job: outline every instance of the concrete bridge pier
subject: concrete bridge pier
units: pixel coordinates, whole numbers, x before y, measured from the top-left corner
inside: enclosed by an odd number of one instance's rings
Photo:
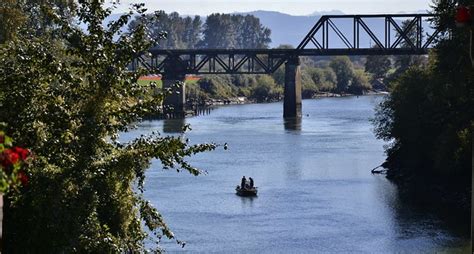
[[[163,103],[165,116],[169,118],[180,118],[185,116],[185,105],[186,101],[185,94],[185,74],[173,73],[167,73],[162,76],[162,83],[163,89],[169,89],[171,93],[165,96]]]
[[[301,80],[300,61],[299,57],[295,56],[287,61],[285,65],[285,77],[284,100],[284,118],[300,118],[302,114],[302,91]]]
[[[167,95],[164,99],[163,103],[165,116],[168,118],[181,118],[185,116],[185,105],[186,101],[185,94],[185,77],[189,66],[189,62],[182,59],[178,56],[171,56],[166,59],[164,66],[164,73],[162,77],[162,81],[163,89],[170,89],[171,93]]]

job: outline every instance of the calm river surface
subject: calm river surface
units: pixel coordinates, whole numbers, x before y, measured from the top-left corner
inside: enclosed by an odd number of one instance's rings
[[[196,156],[191,159],[192,164],[207,171],[207,175],[195,177],[184,172],[162,171],[160,162],[155,162],[148,172],[145,195],[162,213],[178,239],[187,241],[183,250],[173,242],[165,241],[163,246],[168,252],[211,253],[314,253],[323,252],[406,253],[463,252],[468,244],[467,236],[460,232],[456,217],[429,213],[422,207],[404,205],[399,199],[397,188],[380,175],[371,175],[370,170],[384,161],[383,142],[375,139],[369,118],[373,116],[375,105],[381,100],[382,96],[364,96],[360,97],[330,98],[303,101],[303,116],[301,123],[285,123],[282,117],[282,103],[239,105],[219,107],[209,114],[181,120],[159,120],[142,122],[135,131],[126,134],[125,139],[159,130],[164,135],[175,135],[183,124],[191,124],[192,130],[185,135],[194,143],[209,142],[226,143],[230,146],[227,152],[222,149]],[[243,198],[235,195],[235,188],[243,175],[253,177],[259,189],[258,198]]]

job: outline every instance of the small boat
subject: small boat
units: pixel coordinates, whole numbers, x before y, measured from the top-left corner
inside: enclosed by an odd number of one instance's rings
[[[237,186],[236,189],[236,194],[240,196],[256,196],[257,194],[257,187],[247,188],[242,188],[239,186]]]

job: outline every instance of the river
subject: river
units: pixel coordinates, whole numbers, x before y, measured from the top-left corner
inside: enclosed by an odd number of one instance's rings
[[[282,117],[282,103],[235,105],[218,107],[209,114],[180,120],[167,120],[145,121],[139,124],[137,130],[126,134],[126,138],[159,130],[164,135],[174,135],[185,124],[190,124],[192,130],[185,135],[192,143],[211,142],[228,143],[229,150],[220,149],[195,156],[190,160],[193,165],[205,170],[207,174],[195,177],[183,172],[163,171],[159,162],[154,162],[147,175],[145,196],[160,210],[177,238],[187,242],[184,250],[172,241],[164,241],[163,246],[169,253],[181,252],[192,253],[313,253],[317,252],[408,253],[460,252],[467,250],[468,239],[454,216],[430,212],[422,206],[404,204],[399,197],[397,187],[380,175],[371,175],[370,170],[384,161],[383,142],[374,137],[369,119],[374,113],[374,106],[381,100],[382,96],[363,96],[359,97],[327,98],[303,101],[303,117],[301,122],[285,122]],[[252,177],[259,189],[258,198],[245,198],[235,195],[235,188],[243,175]]]

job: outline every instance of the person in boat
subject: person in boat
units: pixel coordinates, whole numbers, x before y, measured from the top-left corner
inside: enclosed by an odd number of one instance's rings
[[[247,186],[246,185],[247,180],[246,180],[245,176],[243,176],[241,182],[241,189],[243,189]]]
[[[251,189],[252,188],[254,187],[254,181],[252,177],[249,177],[250,185],[249,183]]]

